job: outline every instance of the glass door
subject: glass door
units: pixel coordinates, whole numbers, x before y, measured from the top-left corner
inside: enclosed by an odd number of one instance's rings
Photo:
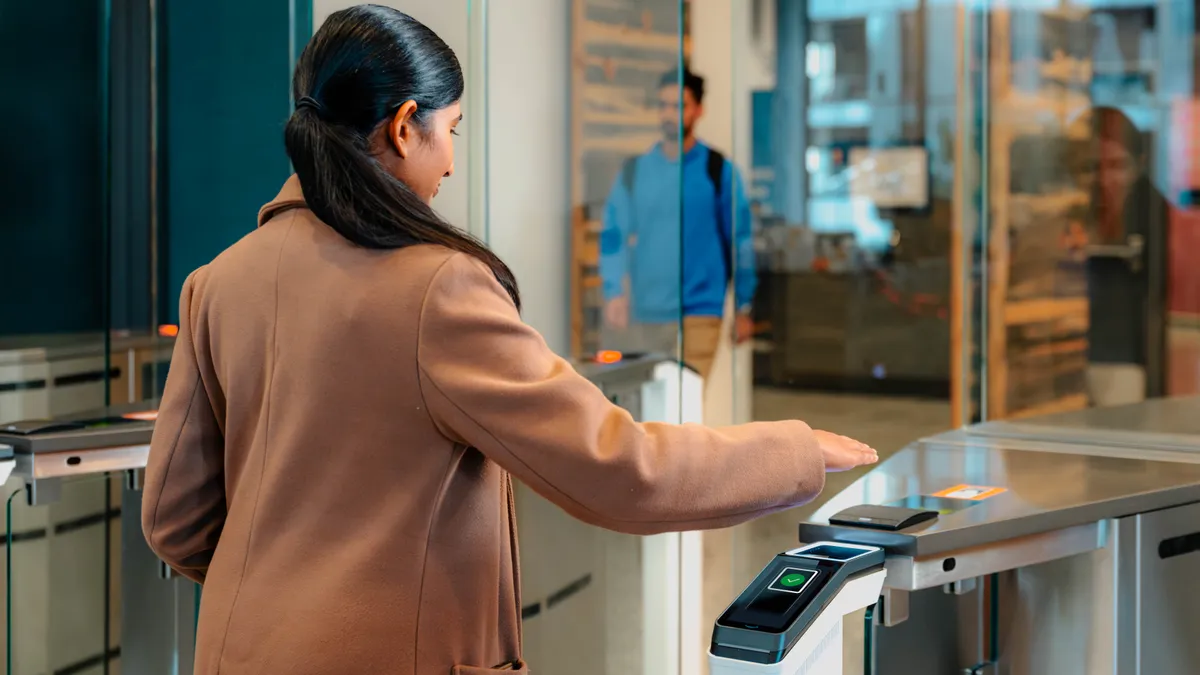
[[[1122,406],[1160,397],[1194,395],[1199,392],[1200,281],[1194,259],[1200,229],[1197,118],[1199,108],[1196,7],[1190,0],[1135,2],[1027,2],[965,6],[970,29],[961,52],[967,75],[962,81],[973,133],[961,171],[964,221],[974,224],[975,245],[960,247],[962,279],[976,310],[964,324],[979,327],[972,342],[983,371],[975,400],[978,419],[1017,420],[1090,408]],[[1088,649],[1080,632],[1029,631],[1020,619],[1029,600],[991,579],[985,603],[988,659],[1017,673],[1029,669],[1028,656],[1051,644],[1065,665]],[[1079,615],[1062,625],[1085,625],[1092,617]],[[1061,481],[1061,476],[1044,475],[1022,480]]]

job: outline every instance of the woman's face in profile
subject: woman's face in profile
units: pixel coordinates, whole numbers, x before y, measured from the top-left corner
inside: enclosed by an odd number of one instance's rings
[[[1096,180],[1102,193],[1114,197],[1126,195],[1139,177],[1140,169],[1138,159],[1132,155],[1125,146],[1114,140],[1104,139],[1099,142],[1097,150],[1096,167]]]
[[[439,192],[442,179],[451,176],[454,170],[454,137],[457,133],[456,129],[462,119],[460,103],[456,102],[426,116],[423,127],[413,126],[409,131],[400,131],[399,137],[394,140],[398,148],[403,147],[399,161],[393,167],[394,174],[425,202],[430,202]]]

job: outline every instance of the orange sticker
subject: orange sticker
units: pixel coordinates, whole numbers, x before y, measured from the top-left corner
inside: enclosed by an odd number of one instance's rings
[[[624,358],[620,351],[607,350],[598,351],[595,357],[595,361],[600,364],[614,364],[619,362]]]
[[[154,421],[157,419],[158,411],[154,411],[136,412],[123,415],[121,416],[125,419],[141,421]]]
[[[977,501],[981,501],[1006,492],[1006,488],[986,486],[981,486],[962,484],[934,493],[932,497]]]

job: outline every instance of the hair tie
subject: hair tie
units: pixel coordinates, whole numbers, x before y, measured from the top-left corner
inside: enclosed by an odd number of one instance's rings
[[[323,106],[315,99],[309,96],[301,96],[296,102],[295,107],[297,111],[306,108],[311,109],[319,114],[323,113]]]

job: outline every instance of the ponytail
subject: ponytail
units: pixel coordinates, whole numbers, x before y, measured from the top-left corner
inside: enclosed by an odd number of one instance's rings
[[[417,100],[424,111],[441,109],[460,99],[463,89],[462,71],[452,50],[430,29],[395,9],[361,4],[332,14],[306,47],[298,62],[293,85],[298,103],[285,128],[285,146],[304,193],[307,204],[317,217],[353,244],[372,249],[394,249],[423,244],[437,245],[472,256],[487,265],[519,311],[521,304],[516,279],[505,263],[481,241],[447,223],[424,201],[374,159],[368,138],[395,107],[407,100]],[[329,98],[324,106],[317,98]]]

